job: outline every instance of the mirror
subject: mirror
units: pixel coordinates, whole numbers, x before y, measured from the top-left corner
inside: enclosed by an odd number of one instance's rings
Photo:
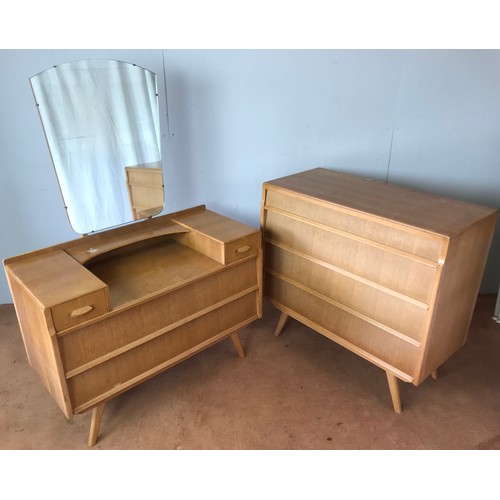
[[[86,234],[155,215],[163,211],[164,201],[163,177],[161,159],[158,96],[156,74],[134,64],[106,59],[85,59],[71,62],[52,67],[29,78],[71,226],[77,233]]]

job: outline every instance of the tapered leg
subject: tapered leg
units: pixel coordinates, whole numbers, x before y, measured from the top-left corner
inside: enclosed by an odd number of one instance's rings
[[[431,377],[435,380],[437,380],[438,376],[438,369],[434,370],[431,374]]]
[[[275,336],[279,336],[281,333],[289,316],[286,313],[282,312],[280,317],[274,334]]]
[[[96,444],[102,419],[105,403],[102,403],[93,408],[92,413],[91,424],[89,436],[88,441],[88,446],[92,447]]]
[[[400,414],[402,410],[399,391],[398,380],[394,375],[389,372],[386,372],[392,401],[394,409],[396,413]]]
[[[238,332],[236,332],[231,334],[231,339],[234,346],[237,352],[239,357],[242,358],[246,355],[241,344],[239,337]]]

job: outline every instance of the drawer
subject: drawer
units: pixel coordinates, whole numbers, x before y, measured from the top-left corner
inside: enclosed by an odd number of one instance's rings
[[[127,171],[130,183],[130,184],[146,186],[155,187],[162,187],[162,183],[163,177],[162,169],[158,168],[140,168],[135,170],[134,168],[128,168]]]
[[[257,288],[257,268],[255,259],[250,259],[227,269],[223,268],[218,272],[207,277],[179,287],[146,302],[124,310],[93,324],[85,326],[66,335],[62,335],[58,340],[64,369],[66,373],[79,369],[83,366],[130,347],[157,333],[202,315],[224,303],[233,301],[241,295],[254,295]],[[255,309],[257,302],[253,299]]]
[[[342,310],[327,302],[278,278],[267,275],[265,289],[267,296],[273,301],[290,309],[298,315],[298,319],[308,326],[316,330],[354,352],[367,358],[371,361],[382,361],[414,378],[417,369],[422,346],[415,345]]]
[[[410,300],[405,296],[392,294],[388,291],[342,274],[309,259],[305,256],[299,256],[290,251],[268,244],[265,253],[265,272],[283,279],[303,288],[319,294],[355,313],[382,324],[405,335],[418,342],[422,341],[428,318],[428,309]]]
[[[134,209],[136,207],[157,207],[161,210],[163,208],[164,198],[163,189],[161,185],[158,187],[146,186],[142,186],[139,185],[135,186],[130,186]]]
[[[426,305],[430,304],[438,265],[430,261],[415,260],[409,257],[363,243],[305,222],[289,218],[280,213],[268,212],[266,219],[266,226],[265,230],[266,246],[270,242],[292,251],[299,255],[304,255],[325,265],[347,275],[355,276],[364,281],[368,281],[374,286],[384,287],[409,297]]]
[[[225,264],[229,264],[253,255],[258,255],[260,244],[260,233],[256,233],[254,234],[240,239],[225,245]]]
[[[54,306],[51,309],[52,318],[56,331],[61,331],[77,325],[106,313],[108,310],[108,303],[105,290],[102,289]]]
[[[96,365],[68,379],[68,390],[75,412],[83,411],[95,398],[118,393],[142,381],[197,352],[257,318],[256,313],[256,291],[243,296],[186,323],[180,325],[174,329]],[[116,335],[120,335],[123,331],[117,330]]]
[[[227,265],[253,255],[257,255],[260,247],[260,232],[255,233],[227,243],[215,239],[205,234],[194,231],[176,236],[176,239],[181,243],[213,259],[222,264]]]
[[[436,262],[440,259],[443,241],[441,237],[413,228],[395,227],[388,222],[378,221],[376,217],[361,213],[355,213],[346,208],[330,205],[281,191],[267,190],[265,208],[271,211],[275,209],[282,211],[292,216],[296,216],[328,226],[334,229],[384,245]]]

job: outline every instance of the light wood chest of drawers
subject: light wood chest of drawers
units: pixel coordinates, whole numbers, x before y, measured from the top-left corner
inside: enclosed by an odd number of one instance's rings
[[[66,417],[93,409],[89,446],[96,442],[105,402],[153,376],[229,336],[241,358],[244,354],[237,332],[262,315],[262,268],[260,231],[198,206],[181,212],[139,222],[7,259],[4,264],[29,362]]]
[[[430,375],[436,376],[438,368],[465,343],[494,230],[497,210],[374,180],[319,168],[264,183],[261,211],[261,221],[264,238],[264,294],[282,313],[276,331],[279,335],[289,315],[386,371],[395,411],[401,411],[397,379],[418,385]]]

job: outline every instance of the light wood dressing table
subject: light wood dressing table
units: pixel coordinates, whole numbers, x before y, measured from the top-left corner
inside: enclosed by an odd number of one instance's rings
[[[465,343],[495,226],[497,209],[460,201],[380,181],[318,168],[264,183],[261,210],[261,223],[264,240],[264,293],[282,313],[275,332],[279,336],[289,316],[301,322],[386,371],[394,411],[401,413],[398,379],[419,386],[428,376],[437,377],[437,369]]]
[[[262,315],[261,258],[261,236],[260,231],[198,206],[181,212],[149,219],[3,260],[29,362],[66,417],[93,410],[88,445],[96,444],[105,402],[221,340],[230,337],[239,356],[245,356],[237,332]]]
[[[162,212],[164,205],[163,169],[161,159],[158,89],[156,74],[133,63],[104,59],[83,59],[53,66],[29,78],[71,226],[84,237],[4,260],[4,264],[29,361],[66,417],[93,410],[88,446],[96,444],[105,403],[112,398],[225,338],[230,337],[239,356],[245,356],[237,332],[262,315],[261,231],[208,210],[202,205],[172,214],[152,217]]]

